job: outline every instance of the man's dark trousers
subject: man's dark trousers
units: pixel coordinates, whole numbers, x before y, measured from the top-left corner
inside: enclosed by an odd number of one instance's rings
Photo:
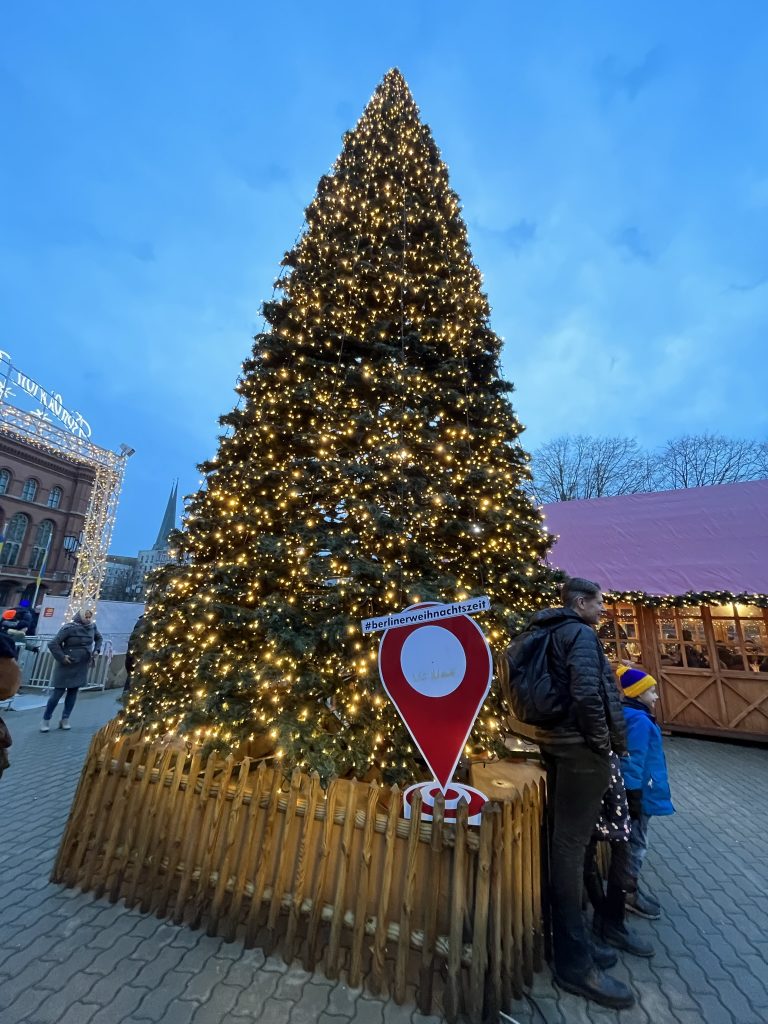
[[[600,814],[602,799],[610,781],[610,765],[608,754],[598,754],[583,743],[555,745],[542,744],[541,750],[547,773],[547,793],[550,839],[550,893],[555,973],[564,978],[580,978],[594,966],[582,909],[583,897],[585,852]]]

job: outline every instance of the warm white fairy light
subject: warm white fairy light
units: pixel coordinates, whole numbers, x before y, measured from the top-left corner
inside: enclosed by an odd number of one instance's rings
[[[158,570],[147,603],[148,651],[141,669],[146,684],[128,705],[128,722],[159,721],[166,730],[186,729],[216,746],[260,736],[286,768],[297,765],[329,774],[362,774],[376,765],[388,780],[413,777],[417,755],[392,705],[381,699],[376,660],[377,637],[362,637],[359,621],[422,600],[459,601],[473,594],[490,594],[493,607],[482,623],[493,648],[505,647],[514,620],[541,601],[549,571],[540,564],[547,547],[541,516],[517,486],[528,474],[526,457],[515,441],[521,431],[499,371],[500,340],[488,326],[490,312],[445,165],[399,71],[388,73],[306,212],[307,230],[284,261],[283,297],[263,308],[270,328],[258,337],[238,386],[241,401],[227,417],[217,456],[204,467],[206,484],[190,502],[178,549],[187,562]],[[490,705],[479,719],[469,747],[499,745],[497,719]]]

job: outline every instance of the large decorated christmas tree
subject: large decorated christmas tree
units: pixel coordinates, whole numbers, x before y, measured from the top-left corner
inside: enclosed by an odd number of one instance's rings
[[[549,544],[538,513],[521,489],[529,461],[518,441],[521,428],[509,400],[512,386],[500,377],[500,339],[489,327],[489,308],[446,167],[400,72],[392,69],[379,86],[329,174],[321,178],[299,242],[284,256],[280,298],[264,305],[265,326],[243,367],[237,408],[220,421],[227,427],[215,458],[201,466],[206,481],[188,505],[184,529],[175,539],[177,560],[159,572],[148,601],[140,684],[124,715],[128,725],[143,723],[159,733],[182,731],[221,749],[259,741],[287,766],[319,771],[321,777],[379,771],[387,782],[425,777],[412,742],[380,686],[377,667],[378,636],[362,636],[360,621],[423,600],[449,602],[487,593],[493,608],[480,621],[494,649],[501,650],[524,617],[550,596],[550,575],[539,563]],[[478,719],[470,742],[482,750],[499,746],[498,698],[492,694]]]

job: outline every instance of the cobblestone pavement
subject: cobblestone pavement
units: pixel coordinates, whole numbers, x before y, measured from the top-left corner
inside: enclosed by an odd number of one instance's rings
[[[248,1020],[264,1024],[430,1024],[440,1019],[383,1001],[250,950],[50,884],[48,878],[90,737],[115,711],[114,694],[83,694],[73,715],[71,732],[38,733],[39,709],[4,714],[15,738],[11,767],[0,782],[0,1022],[8,1024],[241,1024]],[[554,990],[547,972],[537,978],[530,999],[515,1005],[510,1018],[522,1024],[766,1024],[768,1020],[768,755],[765,750],[689,739],[671,739],[666,742],[678,815],[653,821],[646,884],[660,896],[665,913],[659,922],[632,921],[656,943],[657,953],[651,962],[624,956],[614,973],[631,983],[639,1000],[635,1009],[616,1014]]]

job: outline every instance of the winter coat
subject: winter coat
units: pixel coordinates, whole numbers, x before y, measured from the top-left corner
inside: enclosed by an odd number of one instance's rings
[[[15,609],[15,617],[12,619],[3,619],[3,629],[26,630],[29,635],[34,632],[32,628],[35,622],[35,616],[32,610],[25,606],[20,606]]]
[[[621,759],[622,772],[626,790],[640,790],[642,795],[642,810],[644,814],[655,816],[671,815],[676,811],[672,803],[666,762],[663,750],[661,731],[647,706],[632,698],[624,698],[624,712],[627,728],[628,754]]]
[[[540,744],[586,743],[592,750],[607,754],[612,750],[619,754],[626,752],[625,726],[620,695],[615,677],[596,632],[574,611],[565,607],[540,610],[532,618],[528,626],[552,629],[548,657],[550,675],[553,683],[564,697],[567,710],[566,716],[562,723],[546,729],[515,723],[512,729]]]
[[[48,648],[57,663],[52,678],[52,687],[57,688],[79,688],[86,684],[92,656],[100,650],[102,637],[94,623],[86,623],[77,613],[72,622],[64,625],[53,640],[49,642]],[[64,663],[65,656],[72,660],[70,664]]]

